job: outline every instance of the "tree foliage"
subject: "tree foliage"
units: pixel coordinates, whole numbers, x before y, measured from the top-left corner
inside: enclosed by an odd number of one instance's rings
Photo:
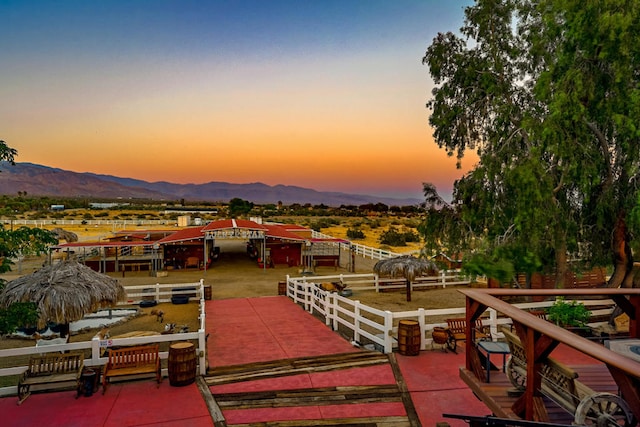
[[[58,243],[58,241],[50,231],[36,228],[21,227],[15,230],[7,230],[4,226],[0,225],[0,273],[10,271],[13,258],[19,258],[29,255],[38,255],[45,251],[49,245]],[[0,307],[0,335],[13,332],[17,327],[32,325],[37,321],[38,314],[34,304],[30,303],[18,303],[5,307]],[[0,292],[5,284],[4,280],[0,278]]]
[[[52,233],[46,230],[35,228],[21,227],[15,230],[7,229],[0,223],[0,273],[11,271],[12,259],[30,255],[37,255],[45,251],[49,245],[59,243]],[[15,303],[7,307],[0,307],[0,336],[15,331],[18,327],[32,325],[36,323],[39,316],[34,303]],[[18,152],[14,149],[8,147],[4,141],[0,141],[0,159],[14,164],[14,157]],[[0,292],[5,285],[5,281],[0,278]]]
[[[239,198],[234,198],[230,200],[228,208],[229,212],[229,216],[232,218],[236,218],[240,216],[246,215],[253,209],[254,205],[253,203]]]
[[[465,22],[458,35],[451,33],[439,34],[428,48],[423,59],[436,85],[428,105],[431,110],[430,120],[437,144],[461,162],[467,149],[476,150],[480,159],[477,166],[455,183],[453,202],[449,205],[439,200],[433,186],[425,184],[427,216],[422,228],[428,250],[462,250],[468,253],[481,252],[493,259],[507,259],[519,271],[531,272],[553,265],[561,278],[568,267],[567,253],[580,258],[586,266],[613,263],[616,269],[609,285],[630,285],[633,241],[632,236],[639,231],[637,218],[640,162],[640,129],[637,124],[640,111],[640,46],[634,41],[640,26],[640,5],[633,1],[587,2],[576,0],[482,0],[465,10]]]
[[[12,165],[16,164],[14,159],[17,154],[17,150],[12,148],[7,145],[5,141],[1,140],[0,141],[0,161],[4,161],[8,162]]]

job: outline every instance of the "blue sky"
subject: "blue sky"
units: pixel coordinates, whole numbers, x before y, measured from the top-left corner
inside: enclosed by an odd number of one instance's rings
[[[463,171],[433,143],[425,105],[432,89],[427,67],[421,64],[422,55],[437,32],[456,31],[462,25],[464,1],[60,1],[0,1],[0,98],[0,138],[19,151],[18,160],[81,172],[88,171],[148,180],[186,183],[218,181],[297,185],[319,190],[420,197],[423,182],[434,182],[440,191],[449,194],[453,181],[474,165],[463,161]]]

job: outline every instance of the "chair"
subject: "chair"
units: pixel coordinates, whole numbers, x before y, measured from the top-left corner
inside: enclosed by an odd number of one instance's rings
[[[455,340],[459,340],[466,341],[467,338],[466,333],[466,318],[449,318],[451,319],[446,319],[447,325]],[[474,329],[475,331],[475,338],[479,340],[489,339],[489,334],[484,331],[486,331],[485,327],[482,323],[482,321],[480,318],[476,320]]]

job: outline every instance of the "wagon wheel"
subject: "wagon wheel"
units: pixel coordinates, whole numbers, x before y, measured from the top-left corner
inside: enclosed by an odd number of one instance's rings
[[[614,394],[608,393],[596,393],[583,399],[577,407],[574,420],[577,425],[599,426],[615,426],[634,427],[637,422],[627,403],[620,397]]]
[[[509,380],[514,387],[519,390],[526,390],[526,383],[527,379],[526,375],[520,367],[518,367],[512,356],[507,362],[506,367],[506,373]]]

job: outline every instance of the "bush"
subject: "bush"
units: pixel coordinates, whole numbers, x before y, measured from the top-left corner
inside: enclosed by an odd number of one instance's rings
[[[333,218],[320,218],[315,222],[311,224],[311,228],[315,231],[320,232],[322,228],[328,228],[334,225],[339,225],[340,223],[339,219]]]
[[[360,230],[356,229],[348,229],[346,234],[348,238],[353,239],[363,239],[366,237],[364,233]]]
[[[565,327],[584,327],[590,319],[591,313],[583,304],[576,301],[566,302],[563,297],[558,297],[552,306],[547,309],[548,319],[557,325]]]
[[[420,236],[417,232],[409,231],[405,231],[404,233],[405,241],[408,242],[420,242]]]
[[[404,233],[399,232],[394,228],[390,228],[381,234],[380,239],[380,243],[383,244],[397,247],[400,246],[406,246],[406,239]]]

